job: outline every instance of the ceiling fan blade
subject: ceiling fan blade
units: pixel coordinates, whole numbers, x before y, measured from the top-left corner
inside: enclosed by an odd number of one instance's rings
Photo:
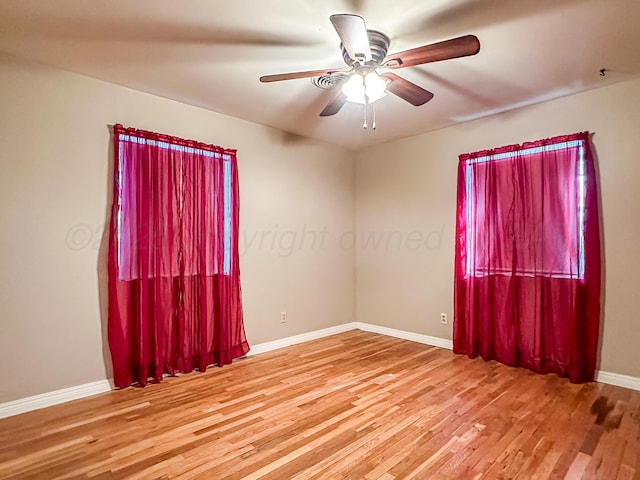
[[[411,82],[393,73],[390,72],[380,75],[389,81],[386,90],[391,93],[416,106],[419,106],[425,104],[433,98],[434,94]]]
[[[343,107],[347,100],[347,98],[341,90],[339,90],[338,94],[327,104],[320,114],[321,117],[324,117],[334,115],[339,112],[339,110]]]
[[[346,51],[351,59],[355,61],[368,62],[372,60],[368,35],[364,19],[357,15],[347,14],[330,15],[330,20],[339,36]]]
[[[331,69],[308,71],[286,73],[270,75],[261,76],[260,81],[264,83],[273,82],[292,79],[307,78],[322,76],[329,76],[336,73],[346,72],[350,70],[344,69],[339,68],[337,69]]]
[[[477,54],[480,49],[480,43],[477,37],[472,34],[452,39],[403,51],[389,55],[383,60],[381,66],[389,68],[401,68],[439,61],[473,55]]]

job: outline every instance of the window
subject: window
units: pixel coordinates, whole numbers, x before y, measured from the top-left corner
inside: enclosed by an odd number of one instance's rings
[[[584,278],[584,233],[586,178],[583,140],[573,140],[470,158],[465,161],[466,211],[466,249],[465,276],[508,275],[523,276],[544,275],[561,278]],[[559,161],[553,153],[571,151],[572,157],[566,161]]]
[[[117,255],[120,279],[133,280],[141,277],[178,276],[182,269],[184,275],[204,274],[208,275],[219,274],[229,275],[231,270],[232,172],[230,155],[155,139],[119,133],[119,151],[117,229]],[[192,230],[201,224],[210,227],[209,234],[202,237],[189,235]],[[204,169],[193,164],[197,162],[204,163]],[[197,189],[201,189],[207,195],[203,198]],[[222,169],[216,168],[215,163],[222,164]],[[221,188],[224,194],[217,195]],[[217,178],[219,172],[223,178]]]

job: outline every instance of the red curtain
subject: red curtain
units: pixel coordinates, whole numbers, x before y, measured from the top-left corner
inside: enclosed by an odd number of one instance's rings
[[[149,379],[160,381],[163,375],[205,369],[210,364],[225,365],[249,351],[244,331],[241,301],[238,243],[239,204],[236,151],[115,125],[113,134],[115,147],[114,184],[109,246],[109,298],[108,335],[114,370],[115,386],[122,387],[137,383],[145,386]]]
[[[601,251],[596,176],[588,132],[571,135],[460,156],[458,175],[455,286],[454,352],[499,361],[508,365],[525,367],[541,373],[555,373],[576,382],[593,381],[595,372],[600,322]]]

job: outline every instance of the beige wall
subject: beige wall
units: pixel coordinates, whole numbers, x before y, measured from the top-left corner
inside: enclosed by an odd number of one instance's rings
[[[116,122],[238,149],[241,191],[241,261],[246,331],[250,343],[254,344],[354,321],[354,253],[331,242],[328,234],[353,229],[353,167],[351,153],[329,145],[294,137],[266,127],[84,77],[0,56],[0,343],[0,402],[108,378],[110,373],[102,335],[105,304],[98,277],[104,274],[101,230],[107,219],[111,140],[108,127]],[[288,323],[280,324],[281,310],[288,311]]]
[[[606,262],[606,300],[601,369],[640,377],[640,365],[634,352],[640,343],[634,275],[640,268],[640,189],[636,188],[640,170],[636,152],[640,151],[640,79],[353,153],[255,124],[62,71],[0,56],[0,366],[0,402],[108,378],[111,373],[103,339],[105,308],[102,227],[107,220],[111,140],[108,127],[116,122],[238,149],[241,190],[241,265],[246,328],[250,343],[256,344],[356,320],[449,339],[452,326],[439,324],[439,312],[452,313],[454,223],[457,157],[459,153],[583,130],[595,132],[594,142],[600,162]],[[288,323],[279,323],[279,312],[288,311]],[[350,231],[357,231],[355,258]]]
[[[635,80],[498,115],[427,134],[359,151],[356,156],[356,231],[375,234],[389,241],[376,247],[360,245],[356,253],[356,319],[360,321],[438,337],[451,338],[451,319],[448,325],[440,325],[439,312],[453,313],[453,278],[457,157],[461,153],[581,131],[594,132],[593,142],[598,156],[604,233],[606,305],[603,326],[600,370],[640,377],[638,350],[640,335],[637,274],[640,270],[640,189],[637,184],[640,177],[640,80]]]

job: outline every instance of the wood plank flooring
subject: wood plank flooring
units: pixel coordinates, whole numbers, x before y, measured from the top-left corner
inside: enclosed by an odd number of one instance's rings
[[[640,392],[601,384],[574,385],[553,375],[544,376],[492,362],[470,359],[442,349],[356,330],[234,362],[229,366],[172,378],[144,388],[130,388],[0,420],[0,479],[278,479],[376,479],[383,480],[406,479],[640,479]]]

